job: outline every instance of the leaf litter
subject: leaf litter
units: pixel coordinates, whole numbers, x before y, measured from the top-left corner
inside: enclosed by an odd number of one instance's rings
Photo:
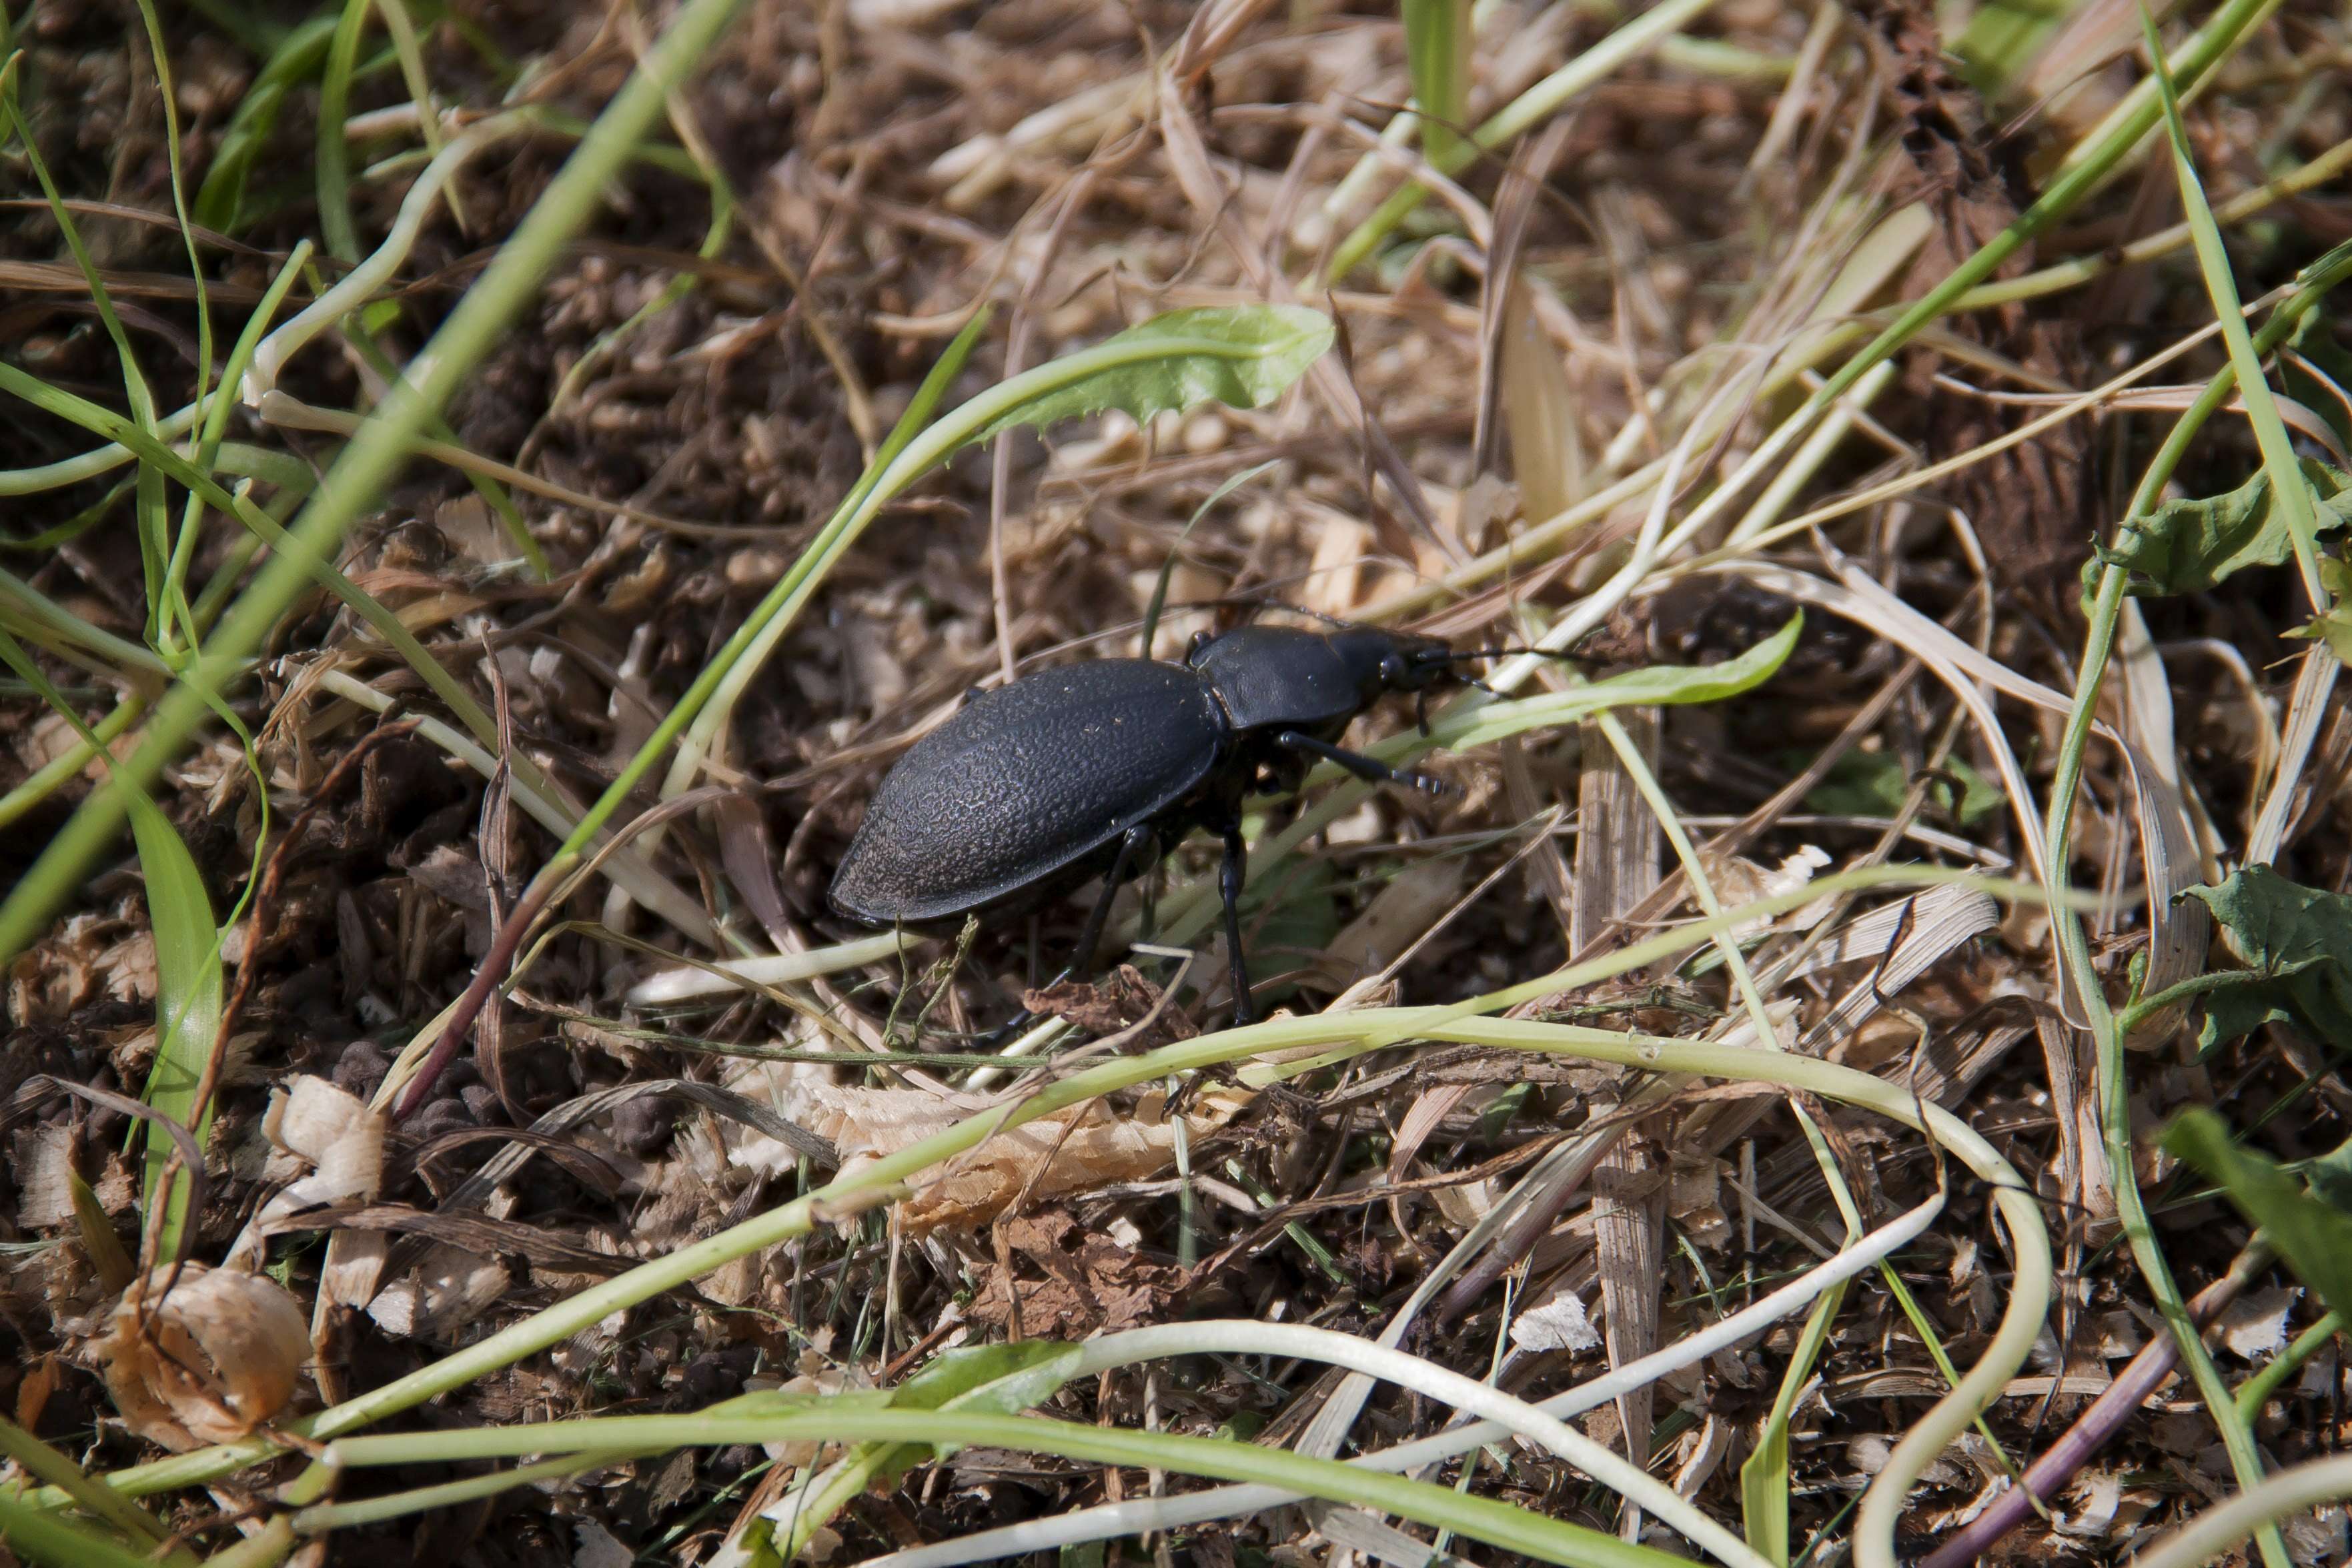
[[[1862,231],[1823,231],[1916,197],[1934,231],[1844,277],[1835,315],[1910,298],[2015,210],[2065,138],[2133,79],[2114,53],[2036,61],[2026,99],[1937,59],[1934,20],[1916,6],[1835,20],[1817,49],[1801,7],[1722,5],[1679,43],[1592,88],[1537,172],[1512,237],[1499,168],[1474,167],[1330,292],[1299,302],[1338,313],[1347,355],[1303,396],[1006,435],[1008,489],[992,528],[986,462],[892,503],[742,695],[708,780],[732,797],[666,823],[659,876],[752,946],[824,949],[815,908],[858,801],[889,756],[1003,661],[1131,653],[1164,570],[1160,651],[1232,622],[1237,600],[1353,616],[1445,577],[1659,456],[1705,405],[1721,346],[1825,325],[1806,314]],[[593,798],[858,474],[861,397],[887,426],[965,311],[983,298],[1030,301],[1031,364],[1113,340],[1160,309],[1275,299],[1366,205],[1331,199],[1410,85],[1392,19],[1118,7],[751,9],[683,95],[760,243],[705,261],[707,196],[698,181],[636,172],[450,418],[458,440],[600,506],[517,498],[557,575],[533,580],[499,522],[453,473],[421,463],[384,497],[342,564],[488,703],[506,686],[514,747],[577,799]],[[341,804],[305,829],[260,941],[220,958],[255,967],[240,1040],[226,1061],[188,1269],[161,1305],[226,1303],[268,1343],[232,1344],[200,1313],[180,1355],[141,1371],[90,1214],[136,1256],[138,1187],[121,1117],[77,1100],[12,1097],[40,1072],[122,1092],[169,1063],[157,917],[126,854],[15,958],[4,1049],[15,1404],[51,1438],[96,1432],[109,1465],[362,1391],[640,1259],[662,1256],[1094,1059],[1011,1061],[961,1082],[987,1029],[1034,991],[1076,915],[1063,908],[983,932],[950,971],[896,960],[632,1009],[627,989],[663,962],[631,943],[710,958],[642,903],[577,894],[513,981],[498,1080],[464,1063],[396,1130],[383,1117],[398,1057],[464,985],[551,839],[531,821],[498,831],[483,776],[428,736],[374,748]],[[1328,1322],[1368,1338],[1560,1135],[1594,1132],[1638,1080],[1395,1049],[1246,1094],[1211,1077],[1034,1121],[816,1232],[616,1316],[557,1350],[480,1380],[446,1403],[457,1423],[689,1410],[806,1378],[804,1391],[890,1388],[943,1347],[1208,1316]],[[1667,796],[1693,818],[1761,812],[1746,838],[1699,859],[1727,904],[1943,835],[2030,865],[2079,629],[2055,590],[2135,474],[2082,419],[1936,488],[1777,544],[1746,578],[1685,579],[1612,622],[1625,663],[1707,664],[1832,600],[1769,685],[1718,706],[1665,712],[1654,763]],[[2287,554],[2250,442],[2221,429],[2160,508],[2102,549],[2132,573],[2169,742],[2144,700],[2105,715],[2164,767],[2094,746],[2075,875],[2103,898],[2095,959],[2116,997],[2210,907],[2221,944],[2191,965],[2248,975],[2202,997],[2207,1056],[2167,1036],[2134,1060],[2147,1122],[2220,1096],[2242,1130],[2281,1103],[2271,1147],[2289,1165],[2347,1142],[2342,1097],[2315,1068],[2344,999],[2344,726],[2309,711],[2273,846],[2275,875],[2230,858],[2261,805],[2248,706],[2280,706]],[[2014,1457],[2058,1432],[2148,1327],[2144,1285],[2105,1247],[2095,1128],[2044,928],[2030,913],[1829,901],[1741,934],[1778,1030],[1962,1108],[2042,1193],[2074,1253],[2082,1311],[2053,1317],[2055,1385],[1995,1405],[1990,1424]],[[1685,1092],[1638,1102],[1663,1167],[1572,1182],[1460,1316],[1411,1323],[1430,1358],[1482,1375],[1507,1343],[1514,1375],[1549,1388],[1701,1327],[1836,1241],[1831,1172],[1777,1100]],[[1603,748],[1588,729],[1517,739],[1510,790],[1486,749],[1434,764],[1464,788],[1447,803],[1374,799],[1254,887],[1252,954],[1299,1012],[1370,980],[1407,1003],[1450,1001],[1558,967],[1566,915],[1544,872],[1615,841],[1573,809]],[[1969,317],[1954,340],[1917,349],[1805,503],[1965,454],[2024,419],[2000,397],[2046,396],[2203,324],[2193,267],[2112,274],[2093,297]],[[238,712],[257,736],[271,821],[233,747],[201,755],[158,789],[214,910],[386,706],[433,701],[367,628],[323,600],[286,627]],[[455,1560],[714,1559],[771,1458],[698,1452],[561,1490],[568,1528],[509,1496],[451,1520]],[[1932,1357],[1865,1279],[1822,1351],[1823,1386],[1901,1391],[1804,1403],[1788,1460],[1792,1527],[1832,1528],[1871,1458],[1941,1385]],[[158,118],[100,22],[47,12],[26,30],[45,80],[33,130],[73,192],[169,212]],[[862,1497],[824,1528],[850,1559],[1147,1493],[1143,1473],[968,1452]],[[2005,1542],[2025,1561],[2116,1553],[2211,1492],[2210,1429],[2185,1397],[2136,1418],[2048,1521]],[[1292,1435],[1325,1406],[1311,1367],[1189,1359],[1054,1396],[1053,1413],[1112,1426]],[[2352,130],[2324,97],[2285,115],[2341,18],[2294,5],[2190,109],[2216,152],[2309,157]],[[1692,1496],[1736,1519],[1738,1482],[1795,1344],[1776,1330],[1659,1387],[1659,1452],[1687,1458]],[[377,327],[395,354],[539,192],[561,149],[532,141],[463,176],[467,229],[436,216]],[[2004,1286],[1980,1194],[1897,1260],[1953,1360],[1965,1368]],[[1512,561],[1507,592],[1449,602],[1450,634],[1517,643],[1511,594],[1555,612],[1623,560],[1646,501],[1614,502],[1561,557]],[[486,25],[550,74],[530,91],[592,113],[625,68],[620,35],[530,6]],[[1215,1023],[1152,962],[1038,999],[1141,1051]],[[1571,7],[1502,6],[1481,36],[1474,112],[1484,114],[1607,29]],[[1720,967],[1552,999],[1579,1022],[1692,1036],[1741,1009]],[[130,529],[86,528],[43,557],[37,588],[93,626],[135,638]],[[1864,1119],[1822,1113],[1834,1169],[1869,1219],[1936,1180],[1933,1153]],[[81,385],[117,371],[65,294],[0,293],[30,365]],[[177,235],[92,219],[143,341],[194,321],[137,280],[185,269]],[[2279,1463],[2326,1450],[2338,1401],[2333,1361],[2273,1388],[2259,1428]],[[2174,1176],[2158,1222],[2177,1269],[2210,1279],[2248,1228]],[[1612,1530],[1616,1510],[1544,1455],[1479,1471],[1472,1487]],[[1175,1538],[1202,1559],[1318,1561],[1328,1547],[1290,1514]],[[0,694],[0,791],[65,755],[71,733],[13,687]],[[269,255],[309,231],[301,206],[251,179],[200,205]],[[2280,366],[2286,394],[2334,423],[2341,311],[2320,311]],[[2125,245],[2167,216],[2126,191],[2010,271]],[[257,61],[190,21],[181,108],[237,96]],[[1941,1459],[1916,1500],[1920,1523],[1950,1529],[1990,1488],[1975,1449]],[[2317,1312],[2282,1276],[2224,1331],[2266,1358]],[[86,768],[0,831],[10,881],[103,775]],[[325,408],[363,405],[374,372],[327,355],[299,357],[283,385]],[[440,91],[486,108],[486,67],[454,28],[429,33]],[[87,443],[39,413],[0,431],[11,468]],[[1372,1396],[1349,1423],[1358,1439],[1444,1420],[1408,1394]],[[1511,408],[1567,423],[1471,442],[1491,361]],[[1689,915],[1671,874],[1667,903],[1624,902],[1603,951]],[[1766,417],[1695,444],[1684,483],[1730,472]],[[96,484],[27,498],[12,539],[101,499]],[[258,297],[268,261],[213,252],[220,306]],[[1603,1302],[1595,1339],[1528,1349],[1570,1302]],[[12,210],[6,258],[55,260],[45,214]],[[2279,252],[2245,257],[2264,284],[2309,255],[2282,208]],[[1847,141],[1852,110],[1896,128],[1895,144]],[[218,118],[191,130],[199,168],[233,140]],[[1208,865],[1186,852],[1154,891],[1164,904]],[[2079,83],[2046,121],[2017,118],[2049,85]],[[366,78],[364,108],[397,109],[396,72]],[[87,653],[43,654],[61,681],[88,682]],[[2305,454],[2325,522],[2338,476]],[[208,528],[197,563],[229,559],[233,531]],[[995,380],[995,339],[957,397]]]

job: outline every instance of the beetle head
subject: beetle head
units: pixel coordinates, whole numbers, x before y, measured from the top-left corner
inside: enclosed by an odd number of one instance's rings
[[[1440,639],[1366,627],[1349,627],[1328,633],[1328,642],[1347,665],[1366,706],[1386,692],[1421,694],[1443,679],[1454,675],[1463,657]]]

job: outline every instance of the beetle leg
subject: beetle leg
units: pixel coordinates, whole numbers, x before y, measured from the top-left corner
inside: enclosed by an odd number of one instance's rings
[[[1150,827],[1139,825],[1123,834],[1102,891],[1089,913],[1070,963],[1047,982],[1047,988],[1087,974],[1113,901],[1137,855],[1149,854],[1155,846],[1155,836]],[[982,1038],[1000,1044],[1030,1027],[1039,1016],[1024,1007],[1011,1019]]]
[[[1224,852],[1220,878],[1220,890],[1234,1003],[1234,1023],[1235,1028],[1245,1027],[1255,1020],[1246,962],[1244,954],[1239,904],[1245,875],[1246,848],[1238,821],[1230,821],[1223,827]]]
[[[1366,782],[1397,784],[1434,795],[1448,793],[1450,787],[1432,776],[1396,769],[1374,758],[1326,743],[1295,730],[1284,730],[1273,737],[1274,745],[1334,762]]]
[[[1131,864],[1139,863],[1150,852],[1155,834],[1148,825],[1139,825],[1127,831],[1121,839],[1102,890],[1082,929],[1069,968],[1055,982],[1090,972],[1094,955],[1113,902]]]

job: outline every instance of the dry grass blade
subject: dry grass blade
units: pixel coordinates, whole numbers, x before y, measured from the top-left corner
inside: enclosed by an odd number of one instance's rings
[[[2352,1105],[2298,1014],[2190,1051],[2248,980],[2190,889],[2265,860],[2323,911],[2351,875],[2340,800],[2352,745],[2332,656],[2294,648],[2283,534],[2231,553],[2255,460],[2305,450],[2326,571],[2339,572],[2351,400],[2332,187],[2352,162],[2344,17],[2242,0],[2164,22],[2186,92],[2177,126],[2109,0],[2053,20],[1984,5],[1409,0],[1402,6],[678,3],[666,16],[341,4],[293,23],[142,3],[139,27],[43,7],[0,46],[10,159],[54,189],[0,205],[0,1129],[16,1184],[0,1312],[21,1340],[0,1531],[28,1562],[170,1561],[414,1552],[745,1568],[805,1559],[931,1568],[1139,1536],[1171,1563],[1467,1563],[1484,1530],[1517,1554],[1661,1568],[1661,1529],[1745,1568],[1906,1552],[2116,1559],[2220,1504],[2208,1532],[2299,1497],[2331,1417],[2326,1318],[2135,1134],[2208,1100],[2273,1165],[2347,1142]],[[1077,661],[1170,654],[1193,632],[1328,617],[1514,651],[1318,737],[1444,779],[1443,797],[1338,777],[1244,797],[1241,922],[1266,1023],[1218,1029],[1219,847],[1177,828],[1108,913],[1125,963],[1046,988],[1094,886],[922,935],[852,928],[825,894],[884,769],[980,683]],[[2164,1359],[2147,1322],[2218,1277],[2240,1301],[2185,1389],[2080,1406]],[[105,1398],[89,1349],[126,1291],[160,1373],[118,1379],[135,1421],[70,1466]],[[155,1073],[197,1085],[149,1147],[189,1199],[141,1240],[132,1089]],[[232,1391],[218,1322],[165,1343],[157,1310],[200,1288],[276,1345],[264,1384]],[[200,1082],[171,1027],[231,964]],[[2073,586],[2093,532],[2103,552],[2206,551]],[[2277,1532],[2315,1562],[2345,1552],[2335,1513]],[[296,1454],[408,1465],[392,1485]],[[990,1034],[1032,999],[1055,1021]]]
[[[1666,1190],[1656,1143],[1657,1124],[1625,1128],[1592,1174],[1595,1251],[1605,1316],[1604,1339],[1610,1365],[1614,1369],[1642,1358],[1656,1346]],[[1575,862],[1575,921],[1570,942],[1579,956],[1600,951],[1620,919],[1646,897],[1657,882],[1663,828],[1621,760],[1608,750],[1598,721],[1580,727],[1584,760],[1580,785],[1580,833]],[[1615,1407],[1627,1456],[1638,1464],[1649,1461],[1652,1428],[1652,1392],[1645,1386],[1620,1397]],[[1628,715],[1624,726],[1654,766],[1659,727],[1656,714],[1637,710]],[[1555,1191],[1532,1193],[1528,1200],[1529,1217],[1543,1215],[1547,1225],[1570,1190],[1564,1181]],[[1641,1539],[1641,1512],[1629,1505],[1619,1523],[1622,1539]],[[1594,1113],[1613,1121],[1615,1106]]]

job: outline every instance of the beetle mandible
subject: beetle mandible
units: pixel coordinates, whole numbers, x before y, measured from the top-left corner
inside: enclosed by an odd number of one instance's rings
[[[883,778],[830,885],[829,901],[837,913],[870,925],[922,925],[1029,907],[1100,875],[1105,886],[1084,924],[1069,974],[1087,967],[1119,884],[1141,873],[1196,827],[1223,836],[1220,885],[1237,1026],[1254,1019],[1237,906],[1246,866],[1240,803],[1254,789],[1296,788],[1314,760],[1331,760],[1361,779],[1440,793],[1444,785],[1337,746],[1349,721],[1387,692],[1422,694],[1468,657],[1436,639],[1360,626],[1324,632],[1252,624],[1215,636],[1198,634],[1182,663],[1113,658],[1050,668],[974,695],[950,717],[917,742]]]

